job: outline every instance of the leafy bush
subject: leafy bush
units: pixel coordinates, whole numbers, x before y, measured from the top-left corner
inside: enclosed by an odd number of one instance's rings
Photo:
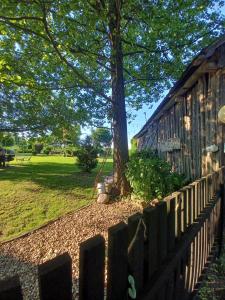
[[[131,157],[129,162],[128,162],[126,175],[133,189],[133,193],[142,199],[146,201],[150,201],[156,198],[161,199],[170,193],[178,189],[183,186],[184,180],[183,176],[176,173],[171,172],[171,166],[165,161],[161,159],[154,153],[146,150],[134,153]]]
[[[80,147],[76,152],[75,150],[75,154],[77,157],[77,161],[78,167],[82,170],[86,172],[89,172],[96,167],[98,162],[97,157],[98,152],[96,148],[92,145],[91,140],[88,136],[83,142]]]
[[[52,147],[48,146],[46,146],[43,151],[44,154],[49,155],[52,150]]]
[[[33,151],[32,150],[23,148],[24,149],[20,149],[16,152],[21,153],[27,153],[25,154],[29,153],[27,154],[32,154]]]
[[[131,140],[131,148],[129,152],[131,156],[132,155],[136,153],[138,148],[137,141],[137,139],[133,138]]]
[[[40,154],[43,148],[43,144],[41,143],[35,143],[34,146],[33,152],[37,153],[35,154]]]
[[[74,147],[66,147],[64,150],[64,156],[70,157],[74,157],[76,153],[76,150],[78,150]]]

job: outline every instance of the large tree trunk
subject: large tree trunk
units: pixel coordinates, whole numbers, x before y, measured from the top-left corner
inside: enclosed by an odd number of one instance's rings
[[[126,196],[130,191],[130,186],[125,176],[125,172],[126,164],[129,158],[128,151],[127,124],[126,118],[125,99],[124,83],[123,72],[123,58],[121,38],[120,25],[120,18],[121,0],[109,0],[109,24],[111,43],[111,66],[112,96],[112,107],[113,129],[114,152],[113,156],[114,160],[114,178],[116,186],[119,191],[121,195]]]

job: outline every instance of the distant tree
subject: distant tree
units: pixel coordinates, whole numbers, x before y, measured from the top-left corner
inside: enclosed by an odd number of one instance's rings
[[[14,145],[15,141],[15,140],[12,134],[4,134],[1,140],[2,146],[9,147]]]
[[[40,154],[43,149],[44,145],[41,143],[35,143],[34,146],[34,151],[36,154]]]
[[[112,135],[109,129],[105,128],[98,128],[92,132],[91,136],[94,143],[94,144],[99,145],[103,146],[101,147],[106,147],[110,145],[112,140]]]

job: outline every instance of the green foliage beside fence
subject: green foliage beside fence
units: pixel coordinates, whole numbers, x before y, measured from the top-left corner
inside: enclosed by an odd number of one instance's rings
[[[143,150],[144,151],[137,152],[131,155],[130,161],[128,162],[126,175],[131,185],[134,194],[140,198],[146,201],[150,201],[156,198],[161,199],[172,192],[177,190],[184,185],[184,177],[176,173],[171,171],[171,166],[165,161],[161,159],[155,154],[151,151]]]

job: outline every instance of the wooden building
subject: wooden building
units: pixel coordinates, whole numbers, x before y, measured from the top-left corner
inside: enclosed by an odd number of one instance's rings
[[[185,174],[188,179],[193,179],[198,178],[218,169],[223,164],[224,150],[223,131],[224,133],[223,125],[218,122],[218,111],[225,103],[225,35],[215,43],[202,50],[196,58],[192,62],[147,122],[135,137],[138,140],[138,149],[150,148],[158,152],[158,154],[172,164],[174,170],[180,173]]]

